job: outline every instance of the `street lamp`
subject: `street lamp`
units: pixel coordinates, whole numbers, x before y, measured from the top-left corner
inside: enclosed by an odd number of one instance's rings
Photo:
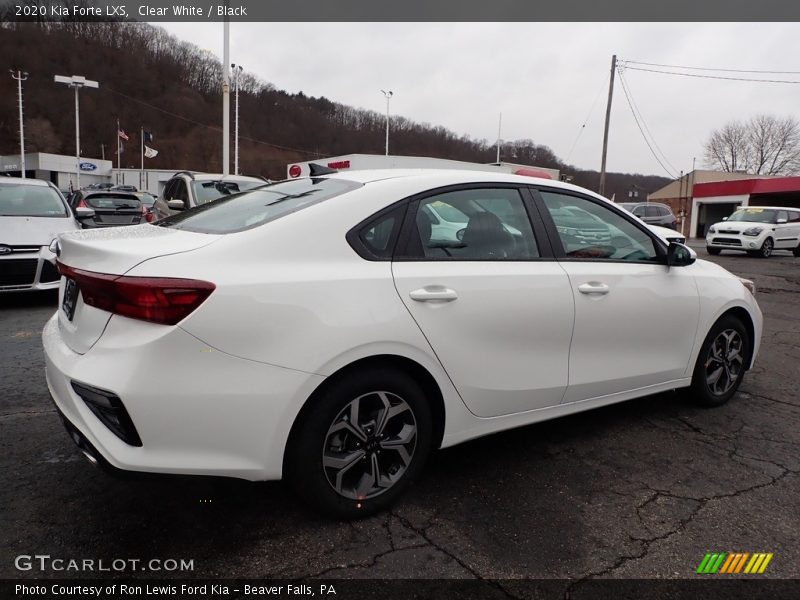
[[[18,94],[19,116],[20,147],[21,157],[21,178],[26,178],[26,168],[25,158],[24,135],[23,107],[22,92],[22,81],[28,80],[28,72],[15,71],[10,69],[11,76],[18,82]]]
[[[386,99],[386,128],[385,151],[385,155],[388,156],[389,152],[389,102],[394,93],[390,90],[380,90],[384,95]]]
[[[53,80],[57,83],[62,83],[74,88],[75,94],[75,116],[76,138],[76,189],[80,189],[80,145],[79,108],[79,90],[83,87],[96,88],[100,87],[97,81],[89,80],[82,76],[74,75],[70,77],[56,75]]]
[[[233,70],[234,76],[235,104],[235,132],[234,136],[235,140],[234,155],[234,172],[237,176],[239,173],[239,79],[243,69],[241,65],[230,64]]]

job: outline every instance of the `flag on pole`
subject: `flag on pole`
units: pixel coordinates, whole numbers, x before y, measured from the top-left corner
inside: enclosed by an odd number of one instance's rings
[[[143,140],[145,144],[152,143],[154,138],[153,133],[151,132],[144,131],[143,134]]]
[[[123,140],[127,141],[129,140],[129,136],[121,129],[118,129],[118,137]]]
[[[146,145],[144,147],[144,156],[147,158],[154,158],[158,155],[158,151]]]

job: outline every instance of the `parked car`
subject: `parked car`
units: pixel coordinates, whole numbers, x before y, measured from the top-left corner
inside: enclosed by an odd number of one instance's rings
[[[95,190],[85,189],[73,193],[69,198],[69,202],[75,216],[83,228],[109,227],[138,224],[146,219],[148,211],[135,193],[110,190]]]
[[[678,226],[678,221],[671,209],[668,205],[654,202],[638,203],[623,202],[618,205],[641,219],[646,223],[650,225],[656,225],[666,227],[675,230]]]
[[[160,219],[184,210],[200,206],[224,196],[233,194],[260,186],[266,185],[267,181],[261,178],[236,175],[227,175],[208,173],[197,173],[184,171],[175,174],[165,185],[163,195],[156,200],[153,211],[156,219]]]
[[[136,186],[130,185],[115,185],[110,188],[111,189],[116,191],[133,192],[137,192],[138,190]]]
[[[499,431],[681,387],[703,406],[720,406],[733,396],[758,353],[763,323],[752,285],[713,263],[695,259],[684,245],[665,242],[637,219],[597,194],[569,184],[517,175],[448,170],[352,171],[261,186],[149,224],[109,231],[84,231],[61,236],[58,251],[62,282],[58,310],[42,331],[48,387],[73,439],[91,460],[107,467],[135,471],[216,475],[258,480],[285,478],[304,502],[346,519],[370,513],[391,504],[419,473],[431,451]],[[434,241],[427,206],[456,208],[469,219],[461,240]],[[620,233],[600,242],[570,235],[562,229],[575,220],[567,206],[581,209]]]
[[[686,237],[674,229],[655,225],[648,225],[648,227],[660,237],[668,243],[675,242],[682,244],[686,244]]]
[[[1,178],[0,183],[0,292],[45,290],[58,288],[60,277],[55,267],[55,256],[49,249],[50,244],[59,234],[80,229],[60,191],[50,182],[34,179]]]
[[[737,210],[729,217],[720,222],[713,224],[708,230],[706,237],[706,247],[709,254],[718,255],[722,249],[744,251],[753,256],[768,258],[777,249],[791,250],[795,256],[800,256],[800,209],[785,207],[745,207]]]

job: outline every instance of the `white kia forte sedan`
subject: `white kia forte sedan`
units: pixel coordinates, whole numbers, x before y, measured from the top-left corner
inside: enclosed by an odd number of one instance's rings
[[[721,405],[733,396],[759,349],[763,320],[750,283],[711,263],[696,259],[684,245],[667,243],[636,218],[600,196],[568,184],[505,174],[432,170],[323,173],[262,186],[147,225],[63,234],[56,249],[61,273],[59,308],[43,331],[48,387],[73,439],[93,462],[121,470],[227,476],[254,480],[287,479],[304,500],[331,514],[350,518],[386,507],[408,487],[432,451],[491,433],[676,388],[684,388],[704,406]],[[467,218],[462,235],[432,237],[431,203],[438,214],[457,211]],[[600,241],[582,233],[571,215],[577,207],[597,218],[614,234]]]

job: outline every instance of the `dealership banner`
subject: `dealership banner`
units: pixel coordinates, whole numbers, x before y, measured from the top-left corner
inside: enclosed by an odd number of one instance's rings
[[[781,0],[762,0],[758,2],[739,0],[671,0],[667,2],[643,2],[639,0],[559,0],[555,2],[548,0],[406,0],[400,2],[377,2],[373,0],[305,0],[301,2],[288,2],[284,0],[150,0],[144,1],[114,0],[0,0],[0,21],[32,21],[133,20],[153,22],[210,21],[296,22],[540,22],[548,21],[581,22],[676,22],[680,21],[697,22],[800,21],[800,3]]]
[[[173,600],[238,599],[250,598],[291,600],[326,599],[347,600],[464,599],[468,600],[549,599],[634,599],[638,600],[688,598],[743,600],[798,598],[800,594],[800,580],[734,578],[665,580],[627,579],[548,580],[430,579],[400,580],[323,578],[302,580],[183,580],[179,579],[147,580],[130,579],[0,580],[0,598],[38,598],[73,600],[90,598],[111,599],[169,598]]]

